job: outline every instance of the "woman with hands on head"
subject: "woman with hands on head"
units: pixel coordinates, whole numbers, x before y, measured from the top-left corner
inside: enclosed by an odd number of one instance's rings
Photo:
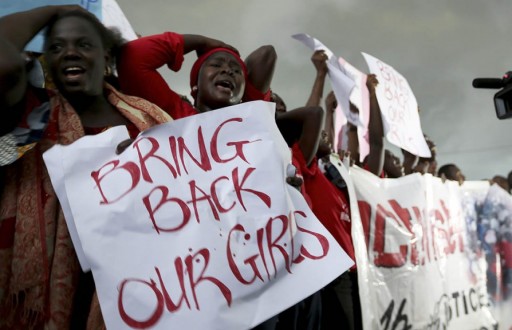
[[[94,16],[78,6],[47,6],[8,15],[0,19],[0,105],[2,109],[0,124],[0,168],[5,184],[0,200],[0,328],[15,329],[64,329],[85,327],[94,288],[90,275],[82,275],[60,206],[42,159],[42,154],[55,144],[69,144],[86,134],[95,134],[116,125],[126,125],[132,137],[150,126],[170,120],[170,116],[153,104],[142,99],[122,94],[105,81],[111,73],[115,54],[122,41],[119,35],[108,29]],[[46,67],[55,89],[34,88],[27,81],[27,72],[22,54],[25,46],[43,27],[47,27],[44,48]]]
[[[158,105],[175,119],[187,117],[198,113],[217,109],[237,104],[243,101],[260,100],[270,100],[270,85],[277,56],[272,46],[262,46],[250,54],[244,62],[235,48],[221,41],[200,35],[184,34],[166,32],[159,34],[140,38],[127,43],[123,48],[118,64],[121,89],[128,93],[142,97]],[[165,65],[174,71],[180,71],[185,55],[195,51],[198,57],[193,66],[190,73],[190,82],[191,94],[194,100],[193,106],[183,101],[180,97],[166,82],[157,69]]]

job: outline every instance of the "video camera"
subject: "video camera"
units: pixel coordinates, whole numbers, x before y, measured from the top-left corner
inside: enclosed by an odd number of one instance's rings
[[[512,71],[508,71],[502,78],[475,78],[472,83],[473,88],[498,89],[502,88],[494,96],[494,101],[496,113],[499,120],[510,118],[512,117]]]

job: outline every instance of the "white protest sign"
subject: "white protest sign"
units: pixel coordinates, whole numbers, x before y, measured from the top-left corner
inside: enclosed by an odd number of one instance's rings
[[[337,65],[335,56],[334,55],[332,51],[323,44],[323,43],[307,34],[303,33],[298,33],[300,34],[295,34],[291,37],[301,42],[306,46],[312,50],[316,51],[317,50],[323,50],[326,55],[328,56],[328,60],[334,65]]]
[[[385,135],[389,142],[418,156],[427,158],[431,157],[431,154],[422,132],[416,99],[406,79],[391,66],[372,56],[362,52],[371,72],[375,74],[379,82],[376,88],[377,98],[381,109]]]
[[[354,240],[357,264],[364,329],[492,329],[495,322],[490,310],[486,284],[485,255],[472,253],[472,245],[468,238],[468,225],[462,206],[460,187],[454,181],[443,184],[441,180],[430,175],[413,174],[397,179],[382,179],[360,168],[351,167],[350,178],[347,182],[351,200],[357,200],[358,212],[352,214],[352,236],[365,239]]]
[[[354,80],[355,86],[350,95],[350,101],[358,108],[360,115],[359,117],[361,121],[357,129],[360,160],[362,163],[369,153],[369,148],[368,127],[370,114],[369,103],[369,92],[366,85],[367,75],[356,68],[340,56],[339,59],[340,66],[346,70]],[[341,127],[335,127],[335,132],[341,132]],[[334,122],[339,125],[339,120]],[[335,145],[339,145],[338,144],[335,140]],[[339,133],[334,136],[338,137]],[[349,109],[349,113],[352,114],[352,113]],[[336,114],[338,117],[338,112]]]
[[[115,27],[119,29],[122,35],[125,40],[130,41],[138,38],[138,37],[128,20],[115,0],[102,0],[102,21],[106,27]]]
[[[290,162],[291,154],[275,124],[272,103],[257,101],[218,110],[160,125],[143,132],[120,156],[114,153],[117,144],[128,136],[126,131],[111,130],[99,135],[85,137],[66,147],[59,146],[63,172],[64,182],[55,185],[58,196],[67,195],[73,218],[85,255],[92,269],[103,315],[107,328],[202,329],[215,327],[221,329],[244,329],[253,327],[322,288],[354,264],[312,213],[298,191],[285,183],[287,166]]]
[[[43,154],[43,158],[53,186],[56,192],[64,192],[65,188],[63,160],[62,152],[65,147],[63,146],[56,148],[52,148]],[[67,196],[65,193],[59,193],[58,195],[60,204],[65,218],[69,233],[71,238],[81,267],[84,272],[90,271],[91,268],[85,256],[75,224]],[[116,128],[109,131],[110,134],[120,128]]]
[[[359,126],[364,122],[364,119],[358,118],[363,115],[355,116],[349,112],[349,102],[351,93],[355,86],[354,78],[346,70],[340,63],[331,50],[318,40],[304,33],[296,34],[291,37],[301,42],[306,46],[314,51],[319,50],[323,50],[329,58],[327,62],[329,78],[334,93],[339,104],[349,122]]]

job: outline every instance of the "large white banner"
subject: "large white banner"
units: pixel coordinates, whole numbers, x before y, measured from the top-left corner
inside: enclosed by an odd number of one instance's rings
[[[117,127],[100,135],[84,137],[69,146],[56,146],[43,155],[60,200],[69,207],[66,219],[76,230],[75,248],[83,250],[84,263],[92,269],[103,315],[108,329],[140,328],[171,329],[246,329],[254,326],[319,290],[354,264],[315,217],[298,191],[285,183],[286,169],[290,161],[290,153],[274,122],[273,103],[259,101],[247,103],[160,125],[144,132],[119,156],[114,153],[118,143],[127,137],[126,129]]]
[[[463,208],[461,189],[455,182],[442,183],[440,179],[427,175],[414,174],[397,179],[381,179],[362,169],[353,166],[347,179],[351,201],[357,200],[360,208],[352,208],[352,234],[355,246],[364,329],[409,329],[493,329],[494,319],[491,313],[486,284],[486,263],[483,254],[474,252]]]

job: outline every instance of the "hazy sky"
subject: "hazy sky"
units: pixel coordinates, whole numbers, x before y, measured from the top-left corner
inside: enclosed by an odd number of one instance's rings
[[[316,74],[310,60],[311,51],[290,36],[296,33],[306,33],[320,40],[337,55],[342,57],[365,73],[369,71],[360,52],[371,54],[392,66],[408,80],[418,102],[423,131],[437,143],[439,165],[452,162],[459,166],[468,179],[474,180],[492,177],[497,174],[505,175],[512,170],[512,142],[509,138],[512,127],[512,120],[498,120],[495,114],[493,97],[497,90],[474,89],[471,84],[475,77],[500,77],[512,68],[512,1],[498,0],[475,1],[467,0],[282,0],[116,0],[135,29],[141,36],[168,31],[199,34],[222,40],[237,47],[244,56],[260,45],[273,44],[279,56],[272,88],[281,95],[290,108],[301,106],[306,102]],[[162,72],[169,83],[177,92],[189,95],[188,74],[196,55],[189,54],[181,72],[176,74],[164,68]],[[331,87],[326,84],[325,96]]]

